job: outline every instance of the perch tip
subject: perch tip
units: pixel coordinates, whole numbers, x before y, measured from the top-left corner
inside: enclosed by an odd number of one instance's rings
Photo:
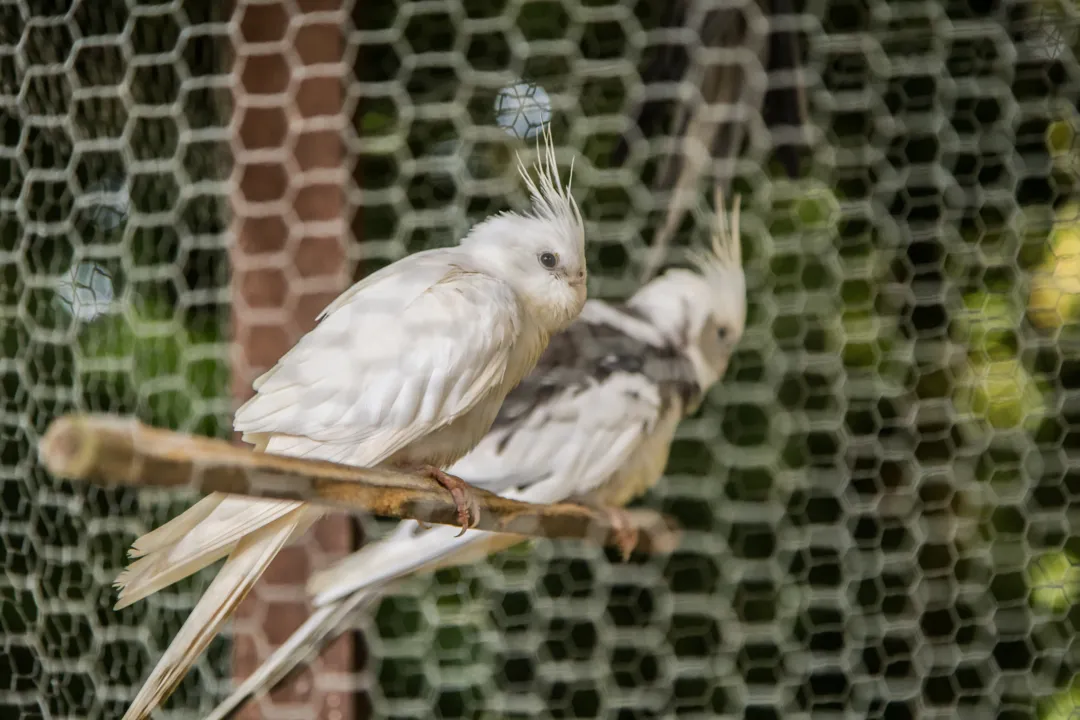
[[[55,420],[50,424],[39,445],[39,456],[46,469],[53,475],[74,479],[84,479],[93,467],[95,450],[92,434],[87,432],[85,425],[80,418],[72,416],[63,416]]]

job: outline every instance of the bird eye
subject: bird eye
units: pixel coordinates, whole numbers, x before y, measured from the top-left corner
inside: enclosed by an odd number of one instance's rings
[[[723,341],[727,336],[729,330],[725,327],[720,327],[717,331],[717,336],[719,340]]]
[[[551,269],[555,268],[558,263],[558,257],[556,254],[549,252],[544,252],[539,255],[539,262],[546,268]]]

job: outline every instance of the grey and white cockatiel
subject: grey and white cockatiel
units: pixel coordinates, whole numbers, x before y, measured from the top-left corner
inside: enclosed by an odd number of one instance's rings
[[[475,226],[459,245],[409,255],[357,283],[328,306],[315,326],[272,369],[254,382],[255,396],[236,412],[234,428],[259,451],[369,467],[385,465],[427,473],[452,492],[465,528],[469,523],[470,497],[461,482],[442,471],[470,451],[487,434],[508,392],[532,370],[552,335],[566,328],[584,306],[586,290],[583,222],[575,201],[559,180],[550,134],[542,135],[546,146],[538,161],[539,178],[535,183],[521,165],[533,201],[530,214],[501,213]],[[291,540],[307,531],[325,510],[296,501],[257,499],[214,492],[174,519],[135,541],[131,554],[135,560],[118,578],[120,608],[143,598],[223,558],[227,559],[129,707],[123,720],[141,720],[174,689],[278,553]]]
[[[730,223],[723,211],[709,250],[693,255],[695,270],[671,269],[639,290],[623,305],[589,299],[576,323],[552,339],[536,368],[507,398],[490,432],[471,453],[454,465],[451,471],[474,485],[520,500],[542,503],[575,500],[606,509],[619,508],[654,485],[662,476],[678,423],[698,406],[707,391],[722,377],[745,327],[747,295],[742,271],[737,206]],[[309,587],[316,607],[311,617],[206,719],[224,719],[254,695],[270,689],[303,661],[349,627],[351,616],[373,602],[394,580],[416,572],[473,561],[523,540],[518,536],[471,530],[456,538],[451,527],[423,528],[414,521],[403,521],[388,536],[313,577]]]

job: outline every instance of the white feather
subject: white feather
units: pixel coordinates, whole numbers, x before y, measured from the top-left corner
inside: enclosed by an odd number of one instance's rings
[[[314,441],[303,455],[311,456],[324,451],[321,444],[346,444],[354,448],[347,462],[368,466],[392,454],[416,437],[459,417],[502,380],[513,345],[528,323],[511,288],[503,281],[470,270],[467,257],[447,251],[435,255],[420,253],[393,265],[400,270],[357,292],[327,316],[258,381],[258,393],[236,412],[234,427],[241,432],[283,434]]]
[[[179,541],[192,528],[208,516],[226,496],[219,493],[213,493],[203,498],[185,512],[156,529],[144,535],[134,542],[128,556],[138,558],[158,550],[164,549]]]
[[[538,406],[521,425],[493,431],[467,456],[453,466],[452,472],[487,490],[501,493],[513,487],[525,487],[530,502],[548,503],[560,501],[571,495],[584,495],[604,481],[621,465],[640,439],[652,431],[660,416],[661,402],[658,388],[642,375],[618,372],[601,381],[592,380],[586,389],[567,388],[560,391],[550,401]]]
[[[312,523],[318,516],[314,513],[298,510],[257,530],[241,540],[185,622],[141,688],[122,720],[138,720],[145,717],[172,692],[194,662],[216,635],[222,624],[246,596],[271,561],[297,530]]]
[[[256,500],[215,493],[204,499],[214,501],[214,509],[203,517],[201,512],[190,518],[186,518],[187,513],[177,518],[190,526],[187,532],[173,543],[147,554],[130,565],[115,581],[120,588],[115,609],[123,608],[199,570],[229,554],[240,540],[250,533],[282,517],[300,507],[300,503],[286,501]]]

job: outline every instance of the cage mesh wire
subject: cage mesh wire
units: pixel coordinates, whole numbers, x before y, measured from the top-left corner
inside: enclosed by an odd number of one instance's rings
[[[724,382],[681,428],[666,478],[643,502],[675,516],[687,532],[677,553],[620,563],[591,545],[552,541],[402,584],[364,621],[361,717],[637,717],[1064,718],[1080,705],[1074,630],[1080,619],[1080,544],[1075,536],[1078,352],[1075,318],[1080,290],[1077,172],[1077,12],[1070,3],[810,1],[782,21],[800,33],[816,142],[801,179],[789,181],[773,170],[759,114],[753,113],[736,187],[745,193],[749,328]],[[238,38],[236,14],[211,1],[161,2],[0,2],[0,588],[0,716],[117,718],[210,579],[207,572],[118,613],[111,585],[132,539],[184,508],[191,496],[95,488],[50,478],[36,460],[35,445],[52,416],[75,409],[133,414],[156,425],[226,437],[229,426],[227,212],[236,142],[230,122],[230,43]],[[579,154],[575,182],[589,225],[593,295],[625,297],[665,201],[644,182],[665,134],[633,134],[628,165],[611,169],[607,159],[644,95],[640,70],[662,45],[695,53],[692,36],[659,25],[667,15],[662,0],[435,0],[426,2],[326,4],[345,36],[347,205],[363,272],[419,249],[451,242],[475,219],[522,199],[511,180],[513,151],[542,121],[552,120],[560,146]],[[228,689],[228,637],[213,643],[162,715],[186,718],[211,707]],[[286,16],[293,33],[314,3],[240,5]],[[693,93],[693,77],[658,90]]]

